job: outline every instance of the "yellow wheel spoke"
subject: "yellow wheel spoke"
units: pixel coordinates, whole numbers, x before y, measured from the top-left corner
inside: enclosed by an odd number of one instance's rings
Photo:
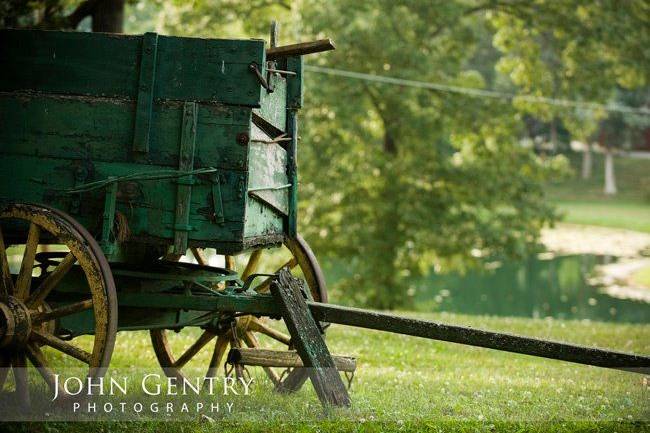
[[[52,272],[50,273],[35,291],[31,293],[26,302],[28,307],[33,307],[39,305],[47,296],[50,292],[62,279],[76,262],[76,258],[72,253],[68,253]]]
[[[262,255],[262,249],[256,250],[251,253],[249,260],[240,278],[245,281],[252,274],[256,273],[259,262]]]
[[[226,269],[233,270],[235,269],[235,261],[234,256],[228,255],[225,256],[225,265]]]
[[[254,289],[259,293],[264,293],[269,291],[270,287],[270,283],[272,282],[273,278],[268,278],[266,279]],[[297,259],[293,257],[289,260],[274,272],[276,274],[282,269],[286,267],[290,269],[294,269],[298,264]]]
[[[207,343],[215,337],[215,334],[211,332],[206,330],[201,335],[198,340],[189,347],[174,363],[172,367],[180,369],[196,355]]]
[[[12,295],[14,292],[14,287],[12,279],[9,268],[8,261],[7,252],[1,228],[0,229],[0,287],[0,296],[5,298],[9,295]]]
[[[46,345],[66,354],[87,364],[90,364],[92,355],[88,352],[69,343],[51,334],[40,332],[36,330],[32,330],[31,339],[37,342]]]
[[[8,374],[9,370],[11,366],[10,357],[6,354],[0,354],[0,393],[1,393]]]
[[[258,319],[253,319],[248,325],[249,330],[261,333],[282,343],[288,346],[290,343],[291,337],[285,334],[270,327],[263,323]]]
[[[15,292],[17,297],[20,299],[25,299],[29,293],[30,284],[32,279],[32,275],[35,256],[38,246],[40,234],[40,227],[34,223],[31,223],[29,229],[20,271],[17,279]]]
[[[259,348],[260,344],[254,334],[250,331],[246,331],[243,336],[243,339],[247,346],[251,348]],[[263,367],[264,371],[275,386],[276,386],[280,383],[280,379],[276,372],[270,367]]]
[[[91,299],[81,301],[54,309],[50,311],[42,312],[37,312],[33,314],[31,318],[32,324],[37,324],[69,315],[89,309],[93,307],[93,300]]]
[[[28,384],[27,367],[24,353],[19,352],[14,354],[12,360],[12,364],[17,398],[21,405],[26,406],[30,406],[30,398]]]
[[[56,387],[55,375],[54,374],[47,364],[46,360],[42,352],[38,346],[34,344],[28,344],[26,354],[30,361],[37,369],[47,384],[50,389],[54,392]]]
[[[193,255],[199,264],[203,266],[207,266],[209,265],[209,261],[208,260],[203,253],[203,250],[200,249],[196,247],[191,247],[191,251]]]
[[[228,347],[231,333],[229,330],[226,334],[218,336],[215,345],[209,365],[206,377],[216,377],[218,369],[225,354]]]

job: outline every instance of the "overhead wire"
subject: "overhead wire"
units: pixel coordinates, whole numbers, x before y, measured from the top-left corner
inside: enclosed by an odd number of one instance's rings
[[[580,101],[526,94],[521,94],[452,85],[394,77],[382,75],[371,74],[313,65],[304,65],[305,71],[317,73],[385,84],[403,86],[460,94],[472,97],[500,99],[515,99],[532,103],[591,110],[601,110],[609,112],[616,112],[625,114],[650,115],[650,109],[643,107],[632,107],[615,103],[604,104],[590,101]]]

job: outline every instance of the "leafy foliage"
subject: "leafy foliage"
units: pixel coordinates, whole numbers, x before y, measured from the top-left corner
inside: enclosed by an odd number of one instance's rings
[[[558,161],[544,160],[517,144],[521,124],[519,116],[508,103],[413,89],[310,75],[307,84],[308,101],[301,153],[303,220],[302,228],[317,250],[345,260],[354,270],[354,276],[339,287],[345,296],[383,309],[409,303],[408,280],[429,270],[432,262],[438,272],[480,264],[487,258],[525,255],[534,249],[539,229],[554,218],[552,209],[545,203],[540,182],[559,171]],[[311,4],[303,18],[312,35],[326,34],[338,41],[338,51],[319,58],[322,63],[341,69],[475,87],[485,86],[481,72],[466,66],[475,54],[484,28],[479,8],[470,8],[459,2],[440,2],[436,4],[374,0],[360,6],[353,0]]]
[[[554,221],[554,211],[545,198],[541,184],[566,172],[566,160],[541,156],[520,145],[526,116],[549,121],[557,118],[577,139],[591,135],[606,113],[544,106],[520,99],[508,100],[485,99],[308,73],[300,143],[301,229],[321,258],[333,259],[354,269],[353,276],[333,289],[339,296],[380,308],[407,306],[410,300],[409,280],[434,268],[438,272],[463,269],[506,256],[523,256],[535,250],[540,228]],[[306,63],[374,74],[478,88],[489,88],[553,97],[606,102],[623,90],[647,86],[649,69],[648,4],[642,0],[621,3],[612,0],[551,2],[544,0],[468,0],[415,2],[404,0],[333,1],[289,0],[142,0],[131,2],[126,25],[127,32],[157,31],[162,33],[211,37],[266,37],[271,18],[281,22],[281,44],[327,36],[337,41],[337,52],[309,57]]]

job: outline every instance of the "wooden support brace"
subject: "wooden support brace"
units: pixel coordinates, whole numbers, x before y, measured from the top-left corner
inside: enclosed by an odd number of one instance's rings
[[[188,233],[192,228],[189,223],[190,206],[191,202],[192,179],[186,179],[190,176],[178,179],[178,184],[176,202],[175,223],[174,227],[175,235],[174,240],[173,253],[178,254],[185,254],[188,246]],[[193,169],[194,161],[195,144],[197,123],[197,114],[198,108],[196,103],[187,101],[184,105],[181,133],[181,140],[179,152],[179,171],[188,172]]]
[[[287,234],[291,237],[297,237],[297,231],[298,186],[297,165],[297,151],[298,131],[297,114],[296,110],[287,110],[287,131],[291,138],[287,154],[287,173],[288,179],[291,185],[289,189],[288,212],[286,219],[286,228]]]
[[[105,194],[102,231],[102,236],[100,241],[100,245],[104,253],[108,256],[112,254],[115,248],[113,243],[110,238],[114,225],[118,185],[115,181],[107,185]],[[109,179],[116,179],[113,177],[109,177]]]
[[[157,56],[158,34],[149,32],[142,35],[142,49],[141,53],[137,101],[135,116],[135,122],[133,144],[133,151],[137,153],[147,153],[149,149],[151,121],[153,106],[153,97],[155,80]]]
[[[302,280],[293,278],[288,269],[283,269],[278,274],[277,280],[273,281],[270,288],[272,293],[279,305],[282,315],[298,354],[302,361],[304,366],[308,368],[311,381],[322,404],[326,407],[335,406],[348,407],[351,403],[347,390],[337,370],[334,360],[327,347],[316,322],[310,312],[302,291]]]
[[[300,368],[305,366],[302,361],[296,350],[272,350],[252,348],[232,348],[228,355],[228,362],[233,364],[237,363],[243,365],[269,367]],[[338,371],[350,372],[354,372],[356,368],[356,359],[352,357],[333,355],[332,358]]]

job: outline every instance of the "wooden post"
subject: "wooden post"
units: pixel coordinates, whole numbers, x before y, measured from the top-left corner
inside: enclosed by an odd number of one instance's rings
[[[305,367],[309,369],[309,376],[321,403],[325,406],[336,406],[349,407],[351,403],[347,390],[338,372],[334,361],[325,343],[317,324],[310,312],[301,289],[302,281],[292,277],[288,269],[283,269],[278,274],[278,279],[271,283],[271,292],[277,301],[297,352]]]

